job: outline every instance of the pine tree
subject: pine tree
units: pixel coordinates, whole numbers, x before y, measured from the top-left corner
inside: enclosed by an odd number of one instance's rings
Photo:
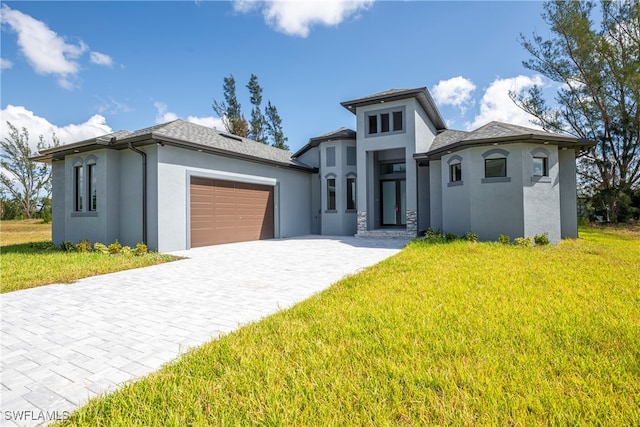
[[[277,148],[288,150],[289,148],[286,144],[287,139],[284,135],[282,127],[282,121],[277,111],[276,107],[272,105],[269,100],[267,106],[265,109],[265,113],[267,120],[267,126],[268,132],[271,138],[272,143],[271,145]]]
[[[235,82],[233,75],[228,76],[230,77],[224,77],[223,92],[225,100],[224,102],[213,101],[212,107],[214,111],[222,120],[227,132],[242,137],[248,137],[249,129],[248,124],[241,111],[241,106],[236,97]]]
[[[261,110],[262,94],[262,89],[258,82],[258,77],[252,73],[249,82],[247,85],[251,98],[250,99],[252,105],[251,118],[249,125],[249,138],[262,143],[267,144],[268,142],[266,138],[266,120]]]

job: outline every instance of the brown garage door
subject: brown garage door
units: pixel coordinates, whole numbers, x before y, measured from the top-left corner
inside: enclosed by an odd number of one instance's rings
[[[219,180],[191,177],[190,190],[190,225],[191,247],[274,238],[274,200],[273,187]]]

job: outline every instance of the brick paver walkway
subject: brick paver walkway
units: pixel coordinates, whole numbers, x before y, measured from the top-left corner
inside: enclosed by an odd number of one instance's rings
[[[37,425],[64,418],[91,397],[115,390],[118,385],[153,372],[191,347],[199,345],[248,323],[288,307],[326,288],[339,279],[395,254],[407,242],[394,240],[364,240],[347,237],[310,237],[250,242],[199,248],[176,253],[190,258],[156,266],[88,278],[71,285],[52,285],[0,295],[1,322],[0,425]]]

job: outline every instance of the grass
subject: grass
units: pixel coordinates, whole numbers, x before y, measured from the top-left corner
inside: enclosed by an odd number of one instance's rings
[[[195,349],[163,369],[112,394],[92,400],[68,419],[64,425],[319,425],[639,425],[640,421],[640,233],[584,228],[580,239],[565,241],[556,246],[525,248],[495,244],[458,241],[447,244],[412,243],[397,256],[341,281],[328,290],[291,308]]]
[[[51,243],[51,224],[45,224],[40,220],[25,220],[21,221],[2,221],[1,225],[0,294],[54,283],[71,283],[79,279],[91,276],[157,264],[178,259],[173,256],[155,253],[151,253],[141,257],[127,256],[107,256],[96,253],[63,252],[54,247]]]

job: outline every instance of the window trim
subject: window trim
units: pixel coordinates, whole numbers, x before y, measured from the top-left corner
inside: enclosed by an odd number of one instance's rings
[[[87,203],[87,211],[92,212],[97,212],[97,172],[96,174],[97,165],[94,161],[90,163],[87,163]]]
[[[462,174],[462,157],[458,155],[455,155],[448,159],[447,163],[449,166],[449,180],[447,184],[448,187],[452,187],[459,186],[463,185]],[[453,172],[454,167],[458,166],[459,174],[459,179],[455,179]]]
[[[482,178],[481,183],[511,182],[511,178],[508,173],[509,172],[508,163],[508,158],[509,152],[503,149],[497,148],[486,151],[482,156],[485,160],[484,165],[484,178]],[[504,175],[500,176],[487,176],[487,162],[493,160],[504,160]]]
[[[365,137],[370,137],[383,136],[404,133],[406,132],[406,106],[402,105],[397,107],[392,107],[384,109],[369,111],[365,113]],[[383,131],[383,123],[387,123],[388,130]],[[400,114],[400,129],[398,129],[398,121],[397,123],[398,114]],[[375,121],[375,128],[372,132],[372,125]],[[382,119],[384,115],[386,121]]]

